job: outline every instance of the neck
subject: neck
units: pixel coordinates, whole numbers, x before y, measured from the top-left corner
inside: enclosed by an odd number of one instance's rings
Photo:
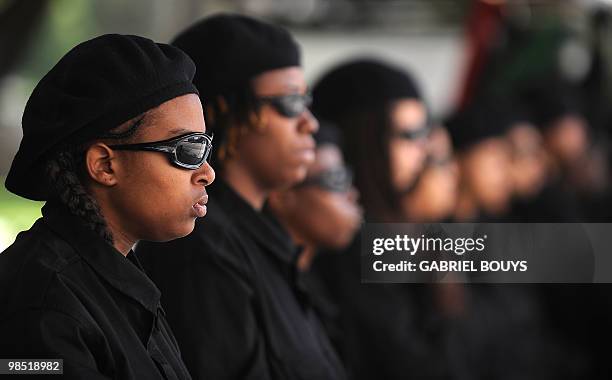
[[[95,198],[103,218],[106,223],[106,227],[113,238],[113,247],[123,255],[126,256],[138,240],[129,234],[123,226],[125,226],[125,221],[123,221],[121,216],[114,212],[112,207],[109,206],[110,202],[105,198],[103,194],[96,193],[94,197]]]
[[[232,161],[225,164],[222,177],[234,190],[256,210],[261,210],[269,192],[254,179],[252,175],[248,172],[244,166],[235,161]]]
[[[123,231],[114,223],[113,218],[106,218],[107,222],[107,227],[113,237],[113,245],[115,249],[125,256],[129,253],[132,248],[137,241],[137,240],[129,236]]]
[[[311,265],[316,253],[315,247],[311,245],[305,245],[303,250],[300,255],[297,261],[297,267],[300,272],[306,272],[310,269]]]

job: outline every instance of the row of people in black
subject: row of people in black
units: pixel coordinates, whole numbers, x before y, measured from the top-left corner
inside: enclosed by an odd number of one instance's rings
[[[414,80],[404,70],[370,58],[344,63],[324,75],[308,93],[298,45],[285,29],[243,16],[223,14],[209,17],[185,30],[168,46],[135,36],[105,35],[80,44],[62,58],[40,82],[29,99],[23,118],[24,137],[6,182],[7,189],[26,198],[46,201],[41,219],[0,256],[0,302],[0,358],[62,358],[66,378],[357,379],[437,378],[442,379],[554,378],[602,375],[595,345],[583,333],[585,320],[568,334],[553,326],[537,290],[509,286],[469,287],[459,284],[360,284],[358,230],[362,222],[495,220],[508,211],[513,194],[531,200],[545,187],[543,156],[561,158],[579,133],[564,125],[558,153],[544,150],[546,138],[525,119],[507,118],[487,105],[466,110],[447,122],[449,133],[442,127],[433,128],[425,103]],[[570,287],[563,294],[578,294]]]

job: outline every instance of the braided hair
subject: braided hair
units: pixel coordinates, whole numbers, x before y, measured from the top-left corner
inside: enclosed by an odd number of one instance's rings
[[[213,152],[211,159],[211,163],[217,171],[222,171],[224,162],[238,155],[238,150],[237,145],[241,138],[250,130],[257,130],[261,131],[264,127],[262,121],[259,117],[260,105],[257,101],[253,86],[249,80],[236,87],[236,88],[216,97],[209,99],[206,103],[205,114],[205,118],[207,126],[215,135],[218,146]]]
[[[53,200],[59,202],[68,208],[71,213],[81,218],[86,226],[104,239],[108,244],[113,245],[114,240],[99,206],[96,200],[87,191],[83,181],[85,169],[85,156],[88,144],[66,144],[47,160],[46,169],[47,176],[53,192]],[[92,140],[112,140],[119,143],[128,143],[143,123],[146,113],[133,119],[110,131],[98,136]]]

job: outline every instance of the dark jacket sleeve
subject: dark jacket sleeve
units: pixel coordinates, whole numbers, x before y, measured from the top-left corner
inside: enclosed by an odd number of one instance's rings
[[[104,344],[104,339],[101,335],[97,337],[93,329],[85,327],[75,318],[63,312],[44,308],[35,310],[27,309],[13,314],[9,317],[0,321],[0,334],[3,338],[0,344],[0,352],[8,355],[13,358],[26,359],[63,359],[63,379],[108,379],[108,377],[102,374],[100,365],[111,364],[104,361],[111,356]]]
[[[257,312],[254,307],[254,292],[244,260],[240,256],[243,251],[236,242],[221,234],[208,238],[194,234],[186,238],[162,245],[146,243],[138,245],[137,253],[147,271],[162,291],[162,301],[171,327],[178,341],[185,362],[194,379],[270,379],[269,363],[258,323]]]

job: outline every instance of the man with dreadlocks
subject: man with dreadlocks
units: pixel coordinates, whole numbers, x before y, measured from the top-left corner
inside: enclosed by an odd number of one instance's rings
[[[131,248],[141,239],[164,241],[187,235],[193,230],[196,218],[206,215],[206,188],[214,179],[214,172],[206,160],[211,148],[211,137],[206,135],[202,107],[192,80],[196,69],[190,58],[177,48],[136,36],[104,35],[78,45],[64,56],[36,86],[26,106],[23,117],[23,139],[6,181],[6,187],[15,194],[34,200],[44,200],[43,215],[29,230],[20,234],[13,245],[0,255],[0,358],[63,359],[64,378],[93,379],[190,379],[160,303],[160,292],[144,273]]]

